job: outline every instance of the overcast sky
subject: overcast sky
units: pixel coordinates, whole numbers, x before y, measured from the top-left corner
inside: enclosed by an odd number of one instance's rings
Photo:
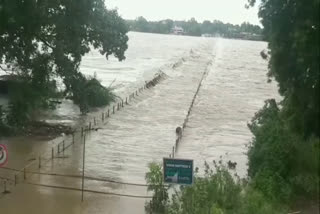
[[[234,24],[240,24],[245,21],[247,21],[253,24],[259,24],[259,20],[257,15],[258,7],[247,9],[244,7],[248,0],[105,0],[108,9],[118,8],[119,14],[126,19],[134,19],[139,16],[142,16],[149,20],[160,20],[169,18],[175,20],[188,20],[193,17],[202,22],[204,20],[220,20],[224,22],[228,22]]]

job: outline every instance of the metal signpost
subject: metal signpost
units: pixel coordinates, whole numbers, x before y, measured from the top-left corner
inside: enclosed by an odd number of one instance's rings
[[[193,183],[193,160],[180,159],[164,158],[163,159],[163,168],[164,182],[167,183],[173,184],[190,185]]]

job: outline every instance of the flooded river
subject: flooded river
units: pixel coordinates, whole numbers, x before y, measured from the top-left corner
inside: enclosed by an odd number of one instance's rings
[[[152,79],[159,72],[164,73],[162,80],[154,87],[141,91],[118,111],[105,120],[101,121],[101,112],[106,113],[111,107],[97,110],[84,118],[79,116],[79,110],[69,102],[65,102],[56,110],[43,115],[47,120],[58,121],[80,127],[95,118],[97,122],[96,130],[86,134],[85,185],[84,202],[81,202],[81,192],[76,190],[81,188],[83,139],[77,132],[74,144],[51,160],[51,148],[64,139],[66,143],[73,141],[70,137],[63,137],[47,142],[43,139],[23,138],[1,139],[1,143],[7,144],[9,151],[8,169],[0,169],[0,176],[11,180],[7,187],[12,193],[0,196],[1,213],[30,213],[34,214],[53,213],[86,213],[139,214],[144,213],[144,204],[151,194],[147,192],[144,179],[148,163],[153,161],[161,162],[163,157],[168,157],[176,138],[175,129],[183,123],[203,73],[207,72],[193,107],[177,153],[178,158],[195,159],[195,165],[201,168],[205,160],[209,161],[216,160],[221,156],[226,160],[237,161],[237,173],[242,176],[246,175],[246,145],[252,137],[246,125],[257,110],[261,108],[265,99],[277,96],[277,90],[275,84],[267,84],[266,74],[267,64],[258,53],[267,46],[265,42],[260,42],[179,36],[130,33],[129,47],[126,61],[120,62],[113,58],[107,61],[95,51],[85,56],[80,70],[87,75],[97,75],[105,86],[112,84],[117,95],[124,98],[144,85],[145,81]],[[42,172],[39,174],[27,174],[27,180],[23,183],[23,173],[18,174],[18,185],[14,187],[14,173],[11,169],[20,169],[31,162],[28,171]],[[40,170],[38,155],[42,153]],[[70,189],[56,188],[65,187]]]

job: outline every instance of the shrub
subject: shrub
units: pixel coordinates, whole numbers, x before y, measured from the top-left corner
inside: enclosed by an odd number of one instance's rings
[[[275,214],[286,213],[286,209],[273,203],[266,198],[262,192],[253,188],[250,183],[244,182],[237,176],[233,176],[225,165],[220,160],[219,163],[213,162],[214,169],[211,169],[208,163],[205,163],[205,174],[203,177],[195,176],[195,181],[193,185],[189,186],[180,186],[179,190],[174,189],[171,197],[167,197],[167,192],[163,187],[155,186],[155,184],[164,185],[163,183],[161,165],[153,163],[149,166],[150,171],[146,174],[147,182],[149,186],[148,190],[152,190],[154,194],[152,200],[146,204],[146,210],[150,213],[175,214]],[[165,197],[160,197],[164,194],[160,191],[161,189],[165,191]]]

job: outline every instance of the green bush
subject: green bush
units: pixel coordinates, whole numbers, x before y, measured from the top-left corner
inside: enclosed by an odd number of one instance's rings
[[[268,201],[264,195],[260,192],[256,190],[251,187],[247,187],[244,191],[244,194],[242,194],[240,206],[237,212],[235,213],[240,214],[286,214],[288,213],[286,208],[285,207],[277,206]]]
[[[146,204],[146,209],[147,213],[178,214],[275,214],[286,213],[286,209],[273,203],[266,198],[263,193],[252,188],[251,183],[243,182],[237,175],[232,175],[227,167],[226,168],[220,160],[219,163],[213,162],[214,169],[211,169],[208,163],[205,163],[205,176],[195,176],[195,181],[193,185],[189,186],[181,186],[179,190],[174,189],[170,199],[167,195],[167,192],[165,188],[160,186],[163,185],[162,172],[162,166],[155,163],[152,163],[149,167],[150,171],[146,174],[147,182],[149,186],[148,190],[154,193],[152,200]],[[160,196],[164,194],[160,190],[165,190],[165,197]]]
[[[310,199],[317,200],[319,191],[319,138],[315,137],[306,138],[292,131],[282,111],[277,105],[274,100],[269,100],[261,111],[256,114],[249,126],[250,130],[254,134],[254,138],[249,149],[248,155],[249,161],[249,175],[252,179],[252,185],[263,193],[267,198],[277,202],[288,203],[293,201],[298,197],[303,197]]]
[[[69,97],[73,100],[75,104],[79,105],[81,112],[84,113],[88,112],[90,108],[95,107],[101,107],[109,104],[113,101],[115,100],[115,96],[111,88],[107,88],[105,87],[94,77],[87,78],[81,74],[79,74],[73,79],[72,79],[70,84],[72,88],[67,88],[66,93],[71,95]]]
[[[162,214],[160,213],[165,213],[168,199],[168,193],[163,180],[162,166],[155,163],[150,163],[149,166],[149,172],[147,172],[145,178],[148,185],[148,191],[153,191],[153,196],[151,200],[151,201],[146,203],[145,208],[146,212],[151,214],[153,213],[157,213]]]

